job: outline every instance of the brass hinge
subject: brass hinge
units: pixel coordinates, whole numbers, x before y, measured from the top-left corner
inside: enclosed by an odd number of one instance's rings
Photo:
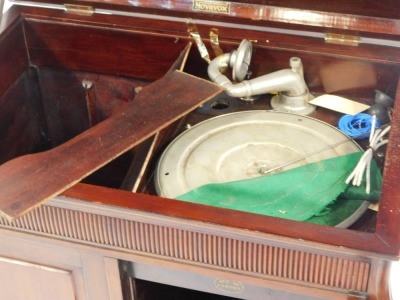
[[[328,43],[345,45],[354,46],[358,46],[360,42],[360,37],[358,36],[347,35],[331,33],[327,33],[325,37],[325,42]]]
[[[91,6],[80,5],[68,4],[64,4],[65,8],[65,11],[68,13],[76,15],[89,16],[93,15],[95,11],[93,7]]]

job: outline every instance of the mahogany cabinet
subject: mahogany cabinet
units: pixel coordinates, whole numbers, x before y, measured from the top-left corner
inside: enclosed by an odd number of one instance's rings
[[[287,68],[290,57],[300,57],[303,63],[305,80],[313,96],[331,92],[371,106],[375,90],[383,91],[394,100],[389,144],[377,159],[383,173],[383,184],[378,213],[368,209],[350,228],[338,228],[189,203],[157,196],[154,184],[155,166],[165,147],[181,132],[204,119],[234,111],[253,110],[270,110],[270,95],[264,95],[249,104],[236,99],[222,100],[211,94],[214,105],[205,112],[200,104],[187,114],[180,113],[154,135],[145,134],[140,125],[132,133],[140,143],[112,157],[78,182],[64,188],[61,194],[36,204],[22,215],[1,217],[0,269],[1,289],[19,296],[31,295],[33,299],[42,299],[41,293],[63,299],[144,299],[160,287],[150,286],[151,282],[209,293],[210,298],[220,296],[247,299],[390,299],[388,280],[391,263],[398,259],[400,246],[400,190],[398,182],[400,171],[399,147],[400,143],[399,83],[400,57],[400,4],[396,1],[335,1],[335,4],[309,1],[124,1],[31,2],[19,1],[3,16],[0,37],[0,107],[0,174],[6,163],[28,154],[48,152],[77,137],[89,137],[94,128],[113,118],[115,112],[129,107],[143,109],[143,128],[160,121],[169,111],[172,100],[165,95],[168,88],[160,88],[152,98],[165,97],[150,115],[144,98],[138,101],[138,95],[175,69],[207,81],[207,63],[200,54],[195,37],[200,36],[212,60],[220,51],[227,53],[235,50],[243,39],[251,41],[254,49],[250,67],[253,77]],[[20,194],[36,194],[66,174],[49,168],[46,183],[30,186]],[[318,107],[311,116],[336,126],[340,114]],[[27,182],[41,172],[39,168],[30,174],[23,173],[15,182]],[[60,156],[60,160],[69,169],[78,170],[81,164],[69,165],[69,156]],[[81,160],[96,154],[82,147]],[[164,286],[166,295],[173,297],[173,292]]]

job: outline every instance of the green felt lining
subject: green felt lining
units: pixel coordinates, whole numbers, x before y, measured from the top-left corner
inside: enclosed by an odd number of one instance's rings
[[[334,225],[357,209],[363,201],[378,201],[380,196],[382,178],[374,160],[371,165],[371,193],[366,195],[364,182],[360,187],[349,186],[344,182],[357,164],[363,152],[357,152],[350,154],[315,162],[275,174],[244,180],[222,183],[215,183],[204,185],[178,197],[177,199],[202,204],[289,219],[329,225]]]

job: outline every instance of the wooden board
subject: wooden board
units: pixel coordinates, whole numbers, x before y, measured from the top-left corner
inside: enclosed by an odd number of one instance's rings
[[[14,218],[28,211],[62,192],[115,158],[136,145],[217,94],[221,92],[221,88],[210,82],[179,71],[169,73],[159,80],[145,87],[129,105],[119,110],[108,119],[55,148],[44,152],[22,156],[7,162],[0,166],[0,209],[6,218]]]

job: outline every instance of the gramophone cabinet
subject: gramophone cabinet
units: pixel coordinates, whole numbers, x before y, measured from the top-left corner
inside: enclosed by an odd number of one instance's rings
[[[114,112],[135,106],[145,121],[132,129],[138,142],[130,148],[110,157],[103,163],[56,195],[15,216],[0,218],[0,286],[5,299],[21,299],[15,296],[31,295],[31,299],[181,299],[189,297],[203,299],[390,299],[389,273],[400,252],[400,109],[398,105],[400,98],[400,2],[393,0],[377,1],[293,1],[289,0],[217,1],[185,0],[159,1],[57,1],[50,3],[39,1],[16,1],[2,18],[0,37],[0,142],[1,165],[26,155],[48,152],[79,136],[91,137],[87,132],[113,117]],[[330,93],[372,106],[376,89],[394,99],[388,145],[375,157],[384,175],[378,211],[368,209],[348,228],[312,224],[159,197],[154,186],[154,175],[159,157],[174,138],[198,122],[227,112],[253,110],[270,110],[270,95],[263,95],[254,101],[226,100],[217,89],[207,97],[208,110],[200,101],[186,113],[177,112],[173,119],[168,119],[174,112],[168,84],[152,93],[147,110],[146,97],[136,98],[167,74],[175,71],[208,81],[207,60],[235,50],[244,38],[252,43],[251,77],[255,77],[286,68],[291,57],[301,57],[306,84],[313,96]],[[30,185],[26,193],[34,194],[63,178],[64,173],[47,166],[48,183]],[[311,116],[336,127],[340,113],[318,107]],[[209,90],[198,88],[195,83],[191,91],[186,84],[184,92],[176,92],[180,98]],[[98,155],[81,146],[82,166],[85,159]],[[25,183],[37,176],[35,171],[17,178]],[[157,124],[159,130],[143,133],[148,124]],[[69,165],[69,156],[57,157],[65,165]],[[115,137],[117,143],[119,129],[115,127]],[[79,170],[80,163],[68,168]],[[175,79],[174,84],[184,84]]]

